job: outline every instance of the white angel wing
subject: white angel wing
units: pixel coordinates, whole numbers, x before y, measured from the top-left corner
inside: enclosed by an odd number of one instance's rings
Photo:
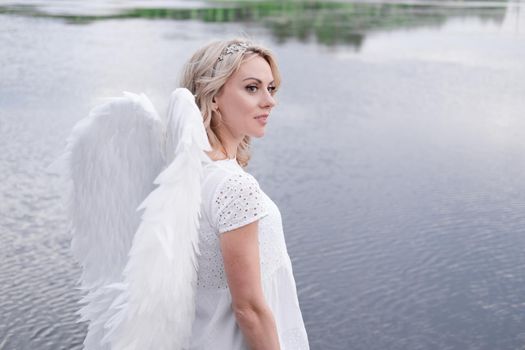
[[[122,273],[127,262],[132,240],[140,221],[140,216],[135,210],[153,188],[153,181],[164,165],[162,143],[164,131],[163,125],[147,96],[124,93],[124,97],[112,99],[107,103],[93,109],[89,116],[76,124],[68,140],[66,150],[62,162],[66,167],[67,175],[72,181],[72,190],[69,205],[73,239],[71,248],[74,256],[82,267],[81,288],[88,293],[81,302],[87,303],[80,311],[82,319],[90,322],[87,336],[84,342],[85,348],[91,350],[107,348],[100,345],[104,334],[104,326],[111,315],[108,309],[118,295],[118,291],[105,285],[123,281]]]
[[[174,91],[170,99],[169,118],[166,138],[168,160],[174,155],[173,161],[154,181],[159,185],[144,201],[140,207],[145,209],[142,220],[134,238],[124,273],[124,284],[113,286],[121,293],[111,308],[115,313],[106,325],[108,332],[103,341],[110,343],[113,350],[176,350],[188,346],[195,309],[195,289],[198,269],[197,254],[200,254],[198,244],[198,235],[201,195],[202,162],[210,161],[203,151],[211,149],[204,127],[201,114],[190,91],[181,87]]]
[[[74,184],[72,202],[70,206],[73,228],[72,252],[83,267],[82,278],[82,286],[89,287],[119,280],[127,260],[127,255],[140,218],[135,209],[153,188],[153,180],[162,168],[164,163],[161,147],[163,129],[161,121],[147,97],[125,92],[125,97],[113,99],[108,103],[94,109],[87,118],[81,121],[75,126],[69,139],[67,148],[70,153],[70,164],[71,178]]]

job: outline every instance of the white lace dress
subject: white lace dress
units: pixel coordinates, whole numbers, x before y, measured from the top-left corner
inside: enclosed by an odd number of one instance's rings
[[[249,348],[237,323],[231,305],[231,296],[226,279],[219,241],[220,234],[259,220],[259,240],[261,275],[264,294],[275,319],[282,350],[302,350],[309,349],[308,339],[298,301],[292,267],[285,243],[280,212],[277,206],[260,188],[256,179],[242,169],[235,159],[212,162],[204,167],[203,192],[200,223],[200,248],[201,254],[198,259],[199,265],[196,299],[196,313],[189,350],[248,350]]]

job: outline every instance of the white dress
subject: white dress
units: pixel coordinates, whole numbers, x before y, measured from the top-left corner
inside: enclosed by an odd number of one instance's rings
[[[201,208],[200,227],[200,254],[198,258],[199,266],[196,299],[196,310],[189,350],[249,350],[248,345],[236,321],[231,304],[231,294],[227,283],[219,241],[219,235],[258,220],[261,276],[263,289],[266,300],[273,313],[276,322],[281,350],[304,350],[309,349],[308,339],[298,301],[295,282],[290,261],[285,242],[280,212],[277,206],[260,188],[256,179],[242,169],[234,158],[212,162],[205,166],[202,189],[203,203]]]

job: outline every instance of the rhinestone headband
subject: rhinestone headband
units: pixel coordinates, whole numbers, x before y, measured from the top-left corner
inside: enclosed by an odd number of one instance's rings
[[[244,42],[239,42],[241,43],[237,43],[231,44],[225,48],[222,54],[218,57],[218,61],[222,61],[224,59],[225,55],[232,54],[235,52],[244,52],[249,46],[248,44]]]

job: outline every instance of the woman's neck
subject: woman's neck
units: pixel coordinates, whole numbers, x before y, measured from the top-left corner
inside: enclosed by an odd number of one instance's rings
[[[207,152],[211,159],[216,160],[231,159],[236,158],[237,150],[243,138],[244,137],[236,138],[227,131],[219,129],[218,132],[218,137],[221,141],[217,146],[213,148],[212,152]]]

